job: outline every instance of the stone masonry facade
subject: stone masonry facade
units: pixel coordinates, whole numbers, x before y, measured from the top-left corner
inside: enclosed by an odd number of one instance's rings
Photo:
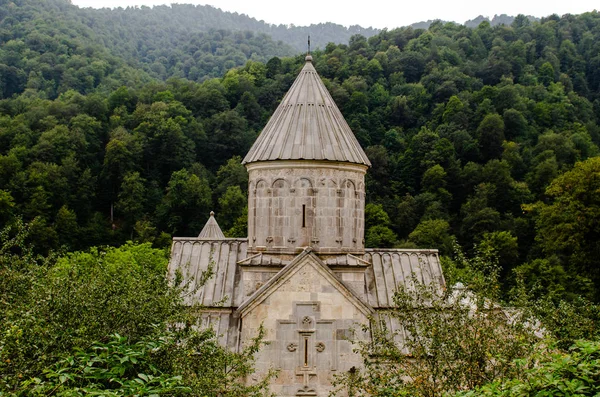
[[[249,174],[249,250],[255,252],[299,253],[307,246],[320,253],[364,253],[364,207],[365,193],[364,178],[366,166],[348,163],[307,161],[277,161],[252,163],[247,166]]]
[[[271,390],[276,396],[326,396],[332,389],[332,382],[336,374],[341,374],[361,365],[361,357],[353,351],[352,340],[368,338],[363,332],[362,326],[369,323],[369,317],[373,311],[345,287],[334,274],[312,253],[299,259],[286,274],[267,284],[250,298],[250,303],[240,308],[242,328],[241,339],[245,342],[257,334],[260,326],[264,327],[266,345],[258,355],[254,379],[259,379],[271,369],[278,370],[278,377],[272,381]]]

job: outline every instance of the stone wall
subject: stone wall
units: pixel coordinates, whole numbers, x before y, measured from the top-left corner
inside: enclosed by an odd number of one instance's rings
[[[314,251],[324,253],[364,253],[364,216],[365,194],[364,177],[367,167],[349,163],[299,160],[297,161],[272,161],[247,164],[249,175],[249,211],[248,218],[249,252],[293,253],[301,251],[305,247],[312,247]]]
[[[368,323],[368,313],[352,293],[343,286],[330,271],[324,270],[322,265],[315,263],[311,257],[307,257],[295,269],[261,294],[250,307],[242,311],[242,330],[241,341],[247,341],[258,333],[258,329],[262,325],[266,332],[265,339],[268,343],[259,353],[256,363],[256,372],[252,377],[257,380],[271,368],[279,371],[278,376],[271,384],[271,391],[278,397],[309,395],[326,397],[332,389],[331,385],[334,375],[344,373],[352,368],[361,366],[361,357],[353,352],[351,339],[362,339],[366,337],[361,330],[361,325]]]

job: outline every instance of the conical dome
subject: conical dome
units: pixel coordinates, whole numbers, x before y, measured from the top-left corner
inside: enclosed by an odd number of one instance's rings
[[[213,240],[218,239],[224,239],[225,237],[216,220],[214,217],[214,212],[211,210],[209,219],[203,228],[198,237],[200,239],[209,239]]]
[[[306,63],[299,75],[275,112],[244,159],[243,164],[260,161],[279,160],[325,160],[354,163],[370,166],[370,162],[320,78],[312,64],[312,58],[309,54],[306,58]]]

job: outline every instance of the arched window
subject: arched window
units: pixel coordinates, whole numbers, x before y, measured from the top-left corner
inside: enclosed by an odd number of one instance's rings
[[[343,205],[341,211],[342,216],[341,219],[341,231],[340,235],[342,242],[342,247],[355,247],[356,237],[356,201],[357,197],[355,184],[351,180],[347,180],[342,183],[343,201]]]

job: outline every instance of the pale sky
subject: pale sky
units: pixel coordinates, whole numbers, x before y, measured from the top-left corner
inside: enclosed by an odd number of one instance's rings
[[[554,13],[561,15],[568,13],[577,14],[598,9],[598,1],[584,0],[559,1],[553,0],[499,0],[494,1],[484,0],[428,0],[422,1],[358,0],[286,0],[273,1],[269,0],[139,0],[71,0],[73,4],[83,7],[109,8],[145,5],[149,6],[175,3],[209,4],[224,11],[237,12],[272,24],[292,24],[300,26],[323,22],[333,22],[346,26],[358,24],[364,27],[393,28],[431,19],[440,19],[463,23],[480,15],[491,17],[495,14],[547,16]]]

